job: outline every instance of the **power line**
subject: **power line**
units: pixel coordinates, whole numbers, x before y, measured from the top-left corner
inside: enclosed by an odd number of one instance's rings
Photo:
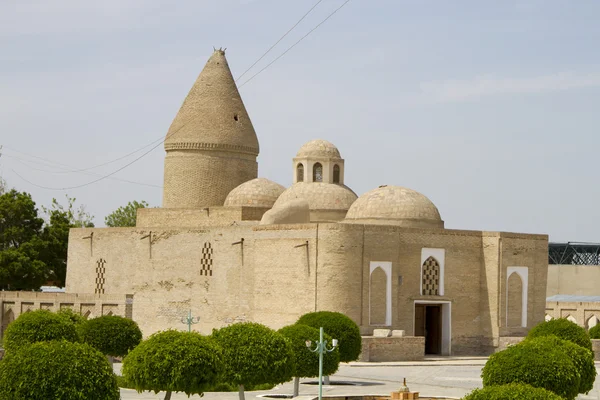
[[[185,124],[173,132],[168,134],[161,140],[147,151],[132,161],[126,164],[120,168],[108,174],[86,183],[69,187],[59,188],[47,187],[42,185],[38,185],[25,179],[15,171],[12,170],[15,174],[28,183],[39,188],[50,190],[69,190],[81,188],[93,184],[110,177],[128,167],[147,155],[186,126]],[[260,74],[266,70],[290,51],[302,41],[320,27],[347,4],[352,0],[345,0],[343,3],[312,29],[272,61],[238,87],[233,90],[230,94],[233,94]],[[142,149],[148,147],[159,140],[153,142],[129,154],[130,155],[136,153]],[[318,3],[312,7],[315,8]],[[103,164],[105,165],[114,161]],[[121,159],[125,157],[124,155]]]
[[[246,81],[239,86],[240,89],[250,81],[263,72],[273,64],[294,48],[297,45],[316,30],[334,15],[340,10],[347,4],[352,0],[347,0],[343,3],[331,13],[327,17],[291,46],[281,54],[251,77]]]
[[[319,0],[288,30],[285,34],[281,37],[263,54],[249,67],[234,81],[236,82],[238,81],[248,72],[257,64],[275,47],[290,33],[318,6],[323,0]]]

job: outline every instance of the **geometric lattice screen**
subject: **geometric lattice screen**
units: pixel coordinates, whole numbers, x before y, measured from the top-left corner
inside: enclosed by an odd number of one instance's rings
[[[209,242],[205,242],[203,246],[202,251],[201,266],[200,275],[208,276],[212,276],[213,256],[213,250],[212,246]]]
[[[95,293],[100,294],[104,294],[105,276],[105,266],[106,262],[104,259],[100,258],[97,262],[96,271],[96,282]]]
[[[439,295],[440,268],[439,263],[433,257],[429,257],[429,258],[425,260],[422,270],[422,295]]]

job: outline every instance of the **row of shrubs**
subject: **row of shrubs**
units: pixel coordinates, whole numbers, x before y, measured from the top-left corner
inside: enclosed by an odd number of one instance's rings
[[[289,381],[293,377],[318,377],[318,355],[307,350],[305,340],[319,341],[319,327],[324,327],[328,344],[334,338],[339,339],[339,347],[324,358],[324,375],[336,373],[340,362],[357,360],[361,350],[361,340],[358,326],[344,314],[329,312],[310,313],[303,316],[294,324],[276,331],[256,323],[239,323],[216,330],[208,337],[198,333],[170,330],[156,333],[144,341],[136,323],[128,319],[114,316],[86,320],[71,312],[37,311],[23,314],[9,326],[5,333],[6,356],[0,363],[0,398],[14,400],[60,398],[64,399],[99,398],[110,400],[119,398],[118,382],[105,355],[124,357],[121,383],[139,391],[167,391],[165,399],[169,399],[172,392],[184,392],[189,395],[238,386],[242,397],[245,388],[262,388]]]
[[[581,393],[588,393],[593,387],[597,372],[595,367],[590,336],[586,330],[566,319],[554,319],[542,323],[533,328],[522,342],[490,356],[482,371],[483,388],[475,390],[465,397],[464,400],[540,400],[544,399],[557,400],[573,400]]]

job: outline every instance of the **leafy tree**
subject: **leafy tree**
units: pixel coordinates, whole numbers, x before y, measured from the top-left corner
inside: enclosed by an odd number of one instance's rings
[[[513,383],[522,383],[549,390],[562,397],[569,400],[575,399],[578,394],[581,381],[581,375],[571,358],[566,355],[564,350],[561,346],[557,346],[545,336],[534,339],[529,339],[490,356],[482,371],[483,386],[503,385]]]
[[[165,400],[169,400],[173,391],[178,392],[184,392],[189,395],[202,393],[217,383],[224,370],[222,351],[219,345],[211,339],[194,332],[183,332],[171,330],[156,333],[133,349],[124,359],[122,368],[124,379],[139,392],[148,390],[156,392],[166,391]]]
[[[105,224],[109,227],[136,227],[137,208],[145,208],[149,206],[147,202],[143,201],[140,202],[135,201],[129,202],[126,206],[120,207],[105,218]]]
[[[359,327],[354,321],[342,313],[325,311],[303,314],[296,323],[310,326],[317,329],[323,327],[325,332],[333,338],[338,339],[339,343],[340,361],[345,362],[355,361],[359,358],[362,347],[362,340]]]
[[[294,397],[298,396],[299,382],[299,377],[315,377],[319,376],[319,357],[318,353],[310,351],[306,346],[305,342],[309,340],[314,343],[320,340],[320,333],[318,329],[306,325],[296,324],[281,328],[278,332],[289,339],[294,355],[295,376],[294,381]],[[334,374],[338,370],[339,364],[339,350],[337,347],[333,352],[324,354],[323,361],[323,374],[326,376]],[[330,346],[332,342],[332,337],[324,333],[324,339]]]
[[[591,339],[600,339],[600,324],[598,324],[591,328],[590,328],[588,332]]]
[[[71,321],[62,316],[47,310],[38,310],[21,314],[16,320],[9,324],[4,334],[4,339],[3,344],[7,353],[11,353],[16,350],[37,342],[57,340],[64,340],[73,342],[77,342],[78,338],[75,326]]]
[[[100,351],[104,354],[115,357],[124,357],[139,344],[142,339],[142,334],[137,323],[130,319],[118,316],[102,316],[85,321],[80,325],[79,330],[80,337],[83,342],[88,344]]]
[[[0,195],[3,195],[6,191],[6,182],[1,176],[0,178]]]
[[[74,324],[77,329],[82,324],[87,321],[86,320],[81,314],[75,312],[70,308],[64,308],[62,309],[58,310],[57,315],[61,316],[67,320],[68,321]]]
[[[592,349],[592,344],[589,336],[585,329],[570,321],[565,318],[560,318],[543,322],[537,325],[529,331],[527,338],[534,338],[542,336],[554,335],[562,339],[570,341],[591,351]]]
[[[38,211],[34,202],[29,194],[18,192],[14,189],[0,196],[0,289],[16,290],[37,289],[45,281],[49,274],[48,268],[42,258],[46,243],[41,237],[44,220],[38,216]]]
[[[507,385],[490,386],[480,389],[475,389],[461,400],[563,400],[563,398],[546,389],[533,387],[529,385],[520,383],[505,384]]]
[[[244,386],[268,383],[276,384],[289,381],[294,375],[294,354],[288,339],[282,335],[261,324],[248,322],[246,323],[238,323],[213,331],[213,336],[223,349],[225,365],[225,380],[239,386],[239,394],[240,400],[244,400]]]
[[[92,399],[115,400],[120,399],[120,393],[117,386],[116,377],[106,359],[100,352],[85,344],[62,341],[51,341],[32,344],[16,352],[8,352],[5,358],[0,363],[0,398],[14,400],[80,399]]]

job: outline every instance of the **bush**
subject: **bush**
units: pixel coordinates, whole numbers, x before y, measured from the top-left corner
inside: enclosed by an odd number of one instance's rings
[[[9,353],[0,363],[0,398],[10,400],[84,399],[95,399],[118,400],[120,395],[115,376],[105,356],[91,347],[85,344],[62,341],[36,343],[25,347],[16,352]]]
[[[75,325],[66,318],[62,316],[46,310],[38,310],[22,314],[8,326],[5,332],[3,344],[7,354],[24,346],[38,342],[57,340],[64,340],[72,342],[77,342],[78,338]]]
[[[102,352],[103,354],[118,357],[122,357],[126,355],[139,344],[142,338],[142,334],[136,322],[129,319],[118,316],[102,316],[85,321],[79,328],[79,333],[81,340]]]
[[[591,339],[600,339],[600,323],[589,329],[588,333]]]
[[[201,394],[209,388],[217,383],[224,370],[223,357],[221,348],[212,340],[195,332],[184,332],[169,330],[154,334],[134,348],[124,359],[122,370],[125,382],[139,392],[146,390],[155,392],[168,391],[166,398],[170,398],[170,392],[184,392],[189,395],[194,394]]]
[[[284,336],[261,324],[248,322],[235,324],[213,331],[212,335],[223,348],[225,367],[225,374],[224,381],[232,383],[240,386],[240,397],[243,397],[244,386],[270,383],[277,384],[289,381],[294,376],[294,354],[290,343]]]
[[[549,390],[562,397],[571,400],[578,395],[580,383],[580,374],[571,359],[565,356],[564,349],[560,346],[556,346],[550,341],[545,338],[538,338],[525,341],[490,356],[482,371],[483,386],[502,385],[513,383],[522,383]]]
[[[85,318],[71,309],[69,308],[63,308],[65,309],[60,309],[57,313],[58,315],[63,317],[65,318],[76,326],[76,328],[85,322],[86,320]]]
[[[464,400],[563,400],[563,398],[543,388],[536,388],[529,385],[517,383],[498,386],[489,386],[482,389],[476,389],[461,399]]]
[[[547,336],[526,340],[523,344],[524,348],[530,349],[532,351],[543,353],[553,348],[558,348],[564,352],[565,356],[569,357],[577,369],[580,376],[579,393],[587,393],[592,389],[597,374],[594,362],[594,356],[592,352],[569,341],[561,339],[555,336]]]
[[[294,354],[293,358],[295,367],[295,377],[318,377],[319,373],[319,357],[318,353],[310,351],[305,344],[306,340],[312,340],[314,349],[314,344],[319,340],[320,334],[319,330],[306,325],[297,324],[283,327],[278,332],[289,339]],[[332,352],[323,355],[323,376],[333,375],[338,369],[339,365],[339,352],[337,348]],[[333,339],[328,335],[324,333],[324,338],[330,348]]]
[[[562,339],[570,341],[591,351],[592,349],[592,344],[589,336],[585,329],[570,321],[564,318],[554,319],[543,322],[531,329],[527,337],[528,338],[533,338],[543,336],[554,335]]]
[[[335,339],[339,340],[340,362],[346,362],[354,361],[359,358],[362,346],[362,341],[359,328],[357,324],[345,315],[337,312],[321,311],[306,314],[302,316],[296,323],[310,326],[317,329],[323,327],[325,332]]]

